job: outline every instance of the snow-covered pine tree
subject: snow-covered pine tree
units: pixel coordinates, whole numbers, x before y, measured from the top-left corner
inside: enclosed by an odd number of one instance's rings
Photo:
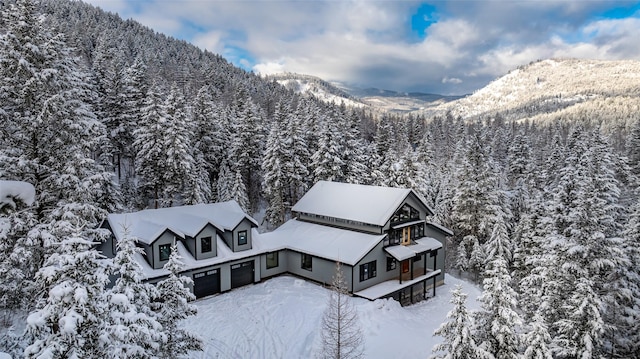
[[[178,89],[174,84],[165,102],[164,107],[167,118],[162,129],[164,158],[163,163],[164,167],[162,173],[164,185],[163,192],[163,206],[172,207],[176,202],[180,203],[184,197],[204,198],[206,193],[188,194],[187,191],[202,190],[200,186],[185,186],[190,183],[194,184],[198,182],[195,176],[201,174],[194,170],[196,167],[192,153],[193,130],[184,108],[185,102]]]
[[[338,138],[341,134],[339,133],[336,125],[332,119],[327,118],[322,126],[318,135],[318,149],[311,155],[311,167],[313,171],[315,181],[325,180],[330,181],[340,181],[344,179],[343,167],[344,163],[342,156],[343,149]]]
[[[497,358],[514,359],[518,358],[520,344],[519,329],[522,325],[522,321],[518,313],[517,293],[512,288],[512,282],[506,257],[511,254],[504,243],[509,241],[503,225],[497,224],[487,245],[490,254],[486,258],[491,258],[484,273],[485,278],[483,282],[484,291],[479,299],[482,303],[483,310],[477,313],[475,333],[477,338],[483,341],[486,350],[493,354]]]
[[[530,330],[523,336],[523,345],[525,349],[522,359],[552,359],[553,357],[549,345],[551,341],[551,337],[550,336],[543,318],[539,314],[535,314],[530,325]]]
[[[267,220],[271,226],[276,227],[285,221],[286,208],[285,197],[285,187],[288,183],[286,170],[292,157],[291,148],[285,145],[286,140],[284,127],[286,118],[286,112],[288,108],[279,102],[275,109],[274,119],[271,124],[271,129],[267,138],[265,153],[265,157],[262,163],[262,167],[264,175],[264,193],[266,198],[269,202],[265,215]]]
[[[136,173],[139,178],[139,191],[141,196],[140,201],[146,207],[149,199],[153,199],[153,208],[159,208],[162,199],[161,195],[164,188],[164,165],[166,154],[163,146],[165,145],[163,132],[165,131],[167,119],[161,95],[155,87],[152,87],[147,94],[143,117],[140,122],[139,127],[134,131],[136,154]]]
[[[320,350],[317,354],[317,358],[338,359],[343,359],[362,358],[364,355],[364,345],[362,332],[358,318],[357,312],[352,303],[349,297],[346,283],[340,262],[337,262],[335,272],[332,283],[328,306],[323,314],[321,332],[321,346]]]
[[[86,239],[81,236],[81,228],[68,224],[74,227],[73,234],[61,238],[59,242],[51,244],[56,247],[56,251],[48,257],[43,267],[38,273],[39,280],[47,285],[48,296],[27,319],[26,337],[29,344],[25,351],[25,358],[40,358],[44,357],[57,358],[103,358],[108,355],[100,338],[101,333],[105,330],[107,307],[104,295],[104,289],[109,280],[107,275],[103,257],[94,249],[95,243]]]
[[[151,308],[153,301],[158,299],[158,290],[153,284],[143,283],[141,275],[142,269],[133,257],[138,253],[142,253],[142,249],[135,246],[135,239],[131,237],[129,229],[123,224],[121,240],[117,244],[117,252],[113,262],[112,271],[118,276],[113,287],[106,294],[106,301],[109,306],[105,327],[101,337],[101,342],[105,344],[107,352],[115,358],[154,358],[158,354],[161,344],[167,341],[167,337],[162,331],[162,327]]]
[[[164,265],[164,269],[169,271],[169,277],[159,282],[157,286],[158,292],[158,298],[153,304],[153,310],[155,311],[157,320],[162,325],[162,335],[166,337],[166,341],[163,341],[160,346],[158,357],[167,359],[184,357],[191,351],[197,351],[202,350],[203,344],[201,338],[181,327],[181,322],[185,319],[197,313],[197,308],[188,302],[195,299],[195,297],[189,288],[193,281],[188,277],[179,275],[183,265],[180,261],[181,257],[178,253],[178,248],[175,242],[171,248],[171,253],[168,262]]]
[[[305,116],[305,112],[310,110],[307,106],[308,102],[299,102],[297,107],[294,113],[287,117],[287,122],[286,129],[287,133],[286,137],[291,153],[291,157],[286,170],[288,181],[288,187],[289,191],[288,198],[288,202],[292,204],[297,202],[306,192],[310,185],[310,177],[309,164],[311,153],[308,139],[310,130],[307,116]]]
[[[442,323],[438,329],[433,334],[444,338],[444,342],[435,346],[432,350],[434,354],[430,359],[467,359],[471,358],[482,359],[493,359],[494,357],[475,342],[473,330],[474,326],[472,314],[468,312],[466,305],[467,295],[462,292],[462,287],[458,284],[452,292],[451,303],[455,306],[447,315],[449,321]]]
[[[226,160],[223,160],[220,169],[219,176],[216,182],[217,182],[216,195],[217,193],[217,202],[224,202],[233,199],[231,191],[235,179],[234,172],[232,172],[227,164]]]
[[[250,208],[250,204],[246,188],[244,184],[244,179],[241,173],[240,169],[236,169],[235,174],[232,178],[233,178],[232,186],[229,190],[230,198],[234,200],[238,203],[245,213],[249,213]]]

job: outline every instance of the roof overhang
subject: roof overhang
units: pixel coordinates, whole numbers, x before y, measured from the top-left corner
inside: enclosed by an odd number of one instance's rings
[[[419,224],[425,223],[425,220],[415,220],[417,221],[412,221],[404,223],[399,224],[391,227],[393,229],[399,229],[414,225]]]
[[[433,250],[436,250],[442,247],[442,244],[437,240],[433,238],[427,237],[428,238],[417,239],[415,244],[405,246],[401,245],[392,246],[384,248],[385,251],[395,259],[399,261],[403,261]]]

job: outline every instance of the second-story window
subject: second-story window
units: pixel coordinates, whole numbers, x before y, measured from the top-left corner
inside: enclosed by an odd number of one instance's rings
[[[201,252],[204,253],[211,252],[212,250],[212,237],[202,237],[201,240]]]
[[[393,270],[397,268],[397,262],[394,258],[390,257],[387,257],[387,271],[389,271]]]
[[[159,246],[159,257],[160,261],[164,261],[169,259],[171,252],[171,244],[164,244]]]
[[[238,245],[246,245],[247,243],[247,230],[238,232]]]

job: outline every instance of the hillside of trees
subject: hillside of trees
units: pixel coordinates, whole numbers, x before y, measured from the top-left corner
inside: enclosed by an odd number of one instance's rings
[[[81,2],[17,0],[1,2],[0,45],[0,179],[26,181],[36,186],[37,202],[2,215],[6,225],[0,226],[0,351],[54,356],[103,357],[117,349],[125,355],[176,355],[156,314],[170,309],[155,300],[162,287],[176,295],[185,285],[175,278],[159,288],[144,286],[123,242],[122,257],[108,268],[91,244],[104,239],[105,232],[96,228],[106,213],[236,199],[250,214],[266,208],[264,227],[273,229],[290,217],[290,208],[317,179],[414,188],[436,212],[436,221],[455,230],[446,250],[448,270],[471,276],[484,285],[483,309],[466,322],[473,341],[466,342],[487,357],[632,358],[640,357],[640,279],[636,263],[640,262],[640,207],[637,190],[640,171],[640,122],[637,116],[637,88],[632,86],[613,97],[597,97],[604,111],[573,111],[570,116],[552,116],[545,106],[526,107],[530,117],[545,116],[545,121],[515,120],[501,107],[484,107],[464,118],[451,111],[435,116],[377,115],[300,96],[280,85],[234,67],[222,58]],[[589,80],[584,97],[608,92],[607,81]],[[139,313],[136,321],[126,321],[108,308]],[[120,284],[110,290],[105,289],[108,273],[120,275]],[[198,349],[197,341],[175,350]],[[130,326],[130,336],[123,336],[119,326]],[[547,80],[560,75],[548,68]],[[178,272],[179,264],[172,262],[171,272]],[[508,76],[517,80],[518,69]]]

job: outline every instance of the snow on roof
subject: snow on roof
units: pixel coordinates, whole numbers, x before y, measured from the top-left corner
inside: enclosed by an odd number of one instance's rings
[[[350,265],[354,265],[380,242],[386,235],[375,235],[316,224],[292,219],[287,222],[272,232],[262,234],[260,239],[263,243],[263,248],[274,250],[285,248],[316,256]]]
[[[427,222],[425,223],[429,226],[435,227],[434,228],[443,232],[448,235],[452,236],[454,235],[453,231],[439,224],[438,224],[431,222]]]
[[[253,248],[248,250],[237,252],[231,251],[219,236],[216,236],[217,256],[211,258],[196,260],[191,254],[181,241],[177,241],[178,254],[182,257],[180,260],[183,264],[182,271],[189,271],[216,265],[223,263],[256,256],[270,251],[257,245],[255,239],[261,235],[254,228],[252,235],[254,239]],[[169,275],[169,271],[162,269],[155,269],[147,262],[142,254],[136,253],[134,258],[141,266],[143,270],[143,275],[145,279],[150,279]]]
[[[432,250],[441,248],[442,244],[437,240],[433,238],[428,237],[426,238],[422,238],[415,241],[415,244],[405,246],[403,245],[390,246],[385,248],[385,251],[396,259],[396,260],[401,261],[411,258],[415,257],[415,256]]]
[[[422,197],[410,189],[353,184],[336,182],[319,181],[292,207],[293,211],[344,219],[376,225],[383,226],[411,192],[433,213],[426,204]]]
[[[115,236],[119,241],[123,233],[123,226],[128,227],[131,235],[136,237],[140,242],[151,244],[167,229],[182,237],[187,236],[195,237],[208,223],[220,230],[233,230],[242,220],[247,219],[257,226],[259,225],[255,220],[243,212],[239,205],[234,201],[155,209],[149,209],[131,213],[117,214],[109,214],[107,219]]]
[[[35,190],[34,186],[27,182],[19,181],[0,180],[0,208],[6,205],[8,205],[15,209],[15,200],[19,199],[27,205],[30,206],[35,202]]]

